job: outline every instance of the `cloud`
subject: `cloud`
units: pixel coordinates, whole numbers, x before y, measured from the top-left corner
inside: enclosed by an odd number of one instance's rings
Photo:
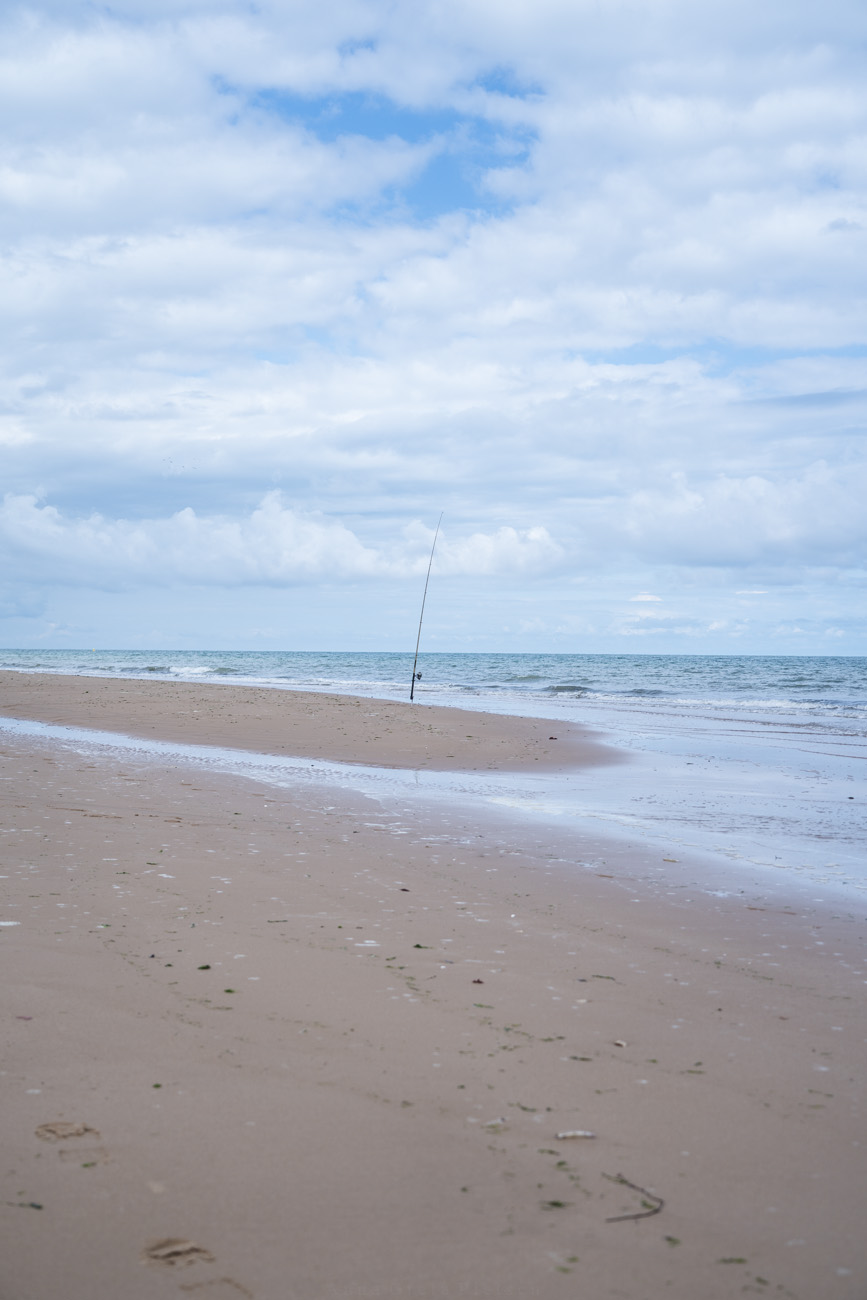
[[[674,638],[675,640],[703,638],[710,632],[733,631],[725,621],[695,618],[687,614],[666,616],[662,616],[646,613],[633,618],[621,620],[617,627],[618,636],[629,638]]]
[[[45,613],[47,606],[46,601],[37,594],[24,592],[15,594],[9,597],[0,592],[0,619],[23,619],[32,620],[40,617]]]
[[[386,548],[366,547],[346,525],[285,508],[278,492],[272,492],[244,519],[199,515],[188,507],[166,518],[134,521],[93,516],[69,519],[53,506],[39,504],[35,497],[7,495],[0,507],[0,541],[10,564],[34,578],[85,587],[119,587],[187,583],[231,587],[249,584],[288,585],[319,580],[339,581],[419,576],[426,571],[432,535],[420,525],[407,527],[402,543]],[[524,530],[504,527],[491,534],[476,533],[453,541],[444,532],[436,553],[436,571],[450,576],[519,575],[548,570],[562,558],[562,551],[543,526]]]
[[[819,461],[797,477],[773,481],[762,475],[720,476],[710,482],[691,486],[683,473],[675,473],[667,487],[635,492],[624,514],[624,532],[643,553],[670,560],[676,557],[694,564],[739,566],[765,561],[813,561],[856,566],[862,559],[867,538],[867,520],[861,507],[861,494],[867,486],[865,469],[834,469]]]

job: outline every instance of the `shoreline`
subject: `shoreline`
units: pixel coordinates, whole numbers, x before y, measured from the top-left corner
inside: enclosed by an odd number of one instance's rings
[[[507,801],[545,815],[551,824],[568,820],[576,833],[593,835],[602,823],[612,837],[639,833],[648,845],[669,843],[674,858],[688,852],[711,864],[716,879],[729,865],[763,871],[773,891],[787,875],[794,893],[812,889],[850,897],[854,906],[867,890],[863,846],[867,839],[863,799],[856,798],[863,767],[863,727],[854,720],[814,719],[806,735],[797,717],[734,715],[641,698],[633,708],[624,695],[617,707],[592,700],[541,710],[529,700],[499,694],[445,703],[344,695],[195,678],[191,681],[24,672],[19,667],[0,674],[0,698],[18,702],[18,716],[94,728],[106,723],[120,733],[151,741],[163,735],[167,745],[200,742],[216,747],[246,745],[251,755],[265,749],[306,780],[302,765],[335,761],[331,777],[339,780],[341,762],[352,788],[383,787],[386,772],[419,774],[419,785],[460,794],[462,784],[482,804],[498,782]],[[227,753],[227,766],[243,766]]]
[[[312,783],[287,789],[137,753],[101,755],[7,734],[0,740],[4,907],[0,943],[6,945],[4,1088],[10,1138],[2,1216],[7,1279],[16,1300],[114,1300],[202,1294],[205,1300],[445,1300],[453,1296],[553,1300],[576,1294],[721,1300],[745,1293],[860,1300],[867,1271],[863,1218],[864,916],[825,906],[773,904],[760,896],[708,897],[693,867],[649,892],[650,850],[466,808],[386,800]],[[152,1243],[174,1239],[189,1264],[167,1262]],[[49,1124],[85,1125],[79,1136],[37,1136]],[[618,1215],[643,1213],[648,1194],[660,1213],[621,1223]],[[478,745],[475,761],[497,763],[496,746]],[[581,1129],[595,1138],[557,1138]]]

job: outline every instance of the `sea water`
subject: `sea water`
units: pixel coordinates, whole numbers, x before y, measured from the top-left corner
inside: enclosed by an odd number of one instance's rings
[[[385,798],[413,791],[415,797],[483,802],[516,811],[525,817],[638,840],[664,855],[695,849],[731,865],[734,881],[739,864],[758,866],[857,894],[867,891],[867,826],[864,777],[867,754],[867,659],[860,657],[485,654],[422,654],[415,694],[417,706],[444,705],[549,719],[586,725],[625,754],[625,763],[562,775],[394,773],[345,765],[269,759],[258,767],[258,777],[284,784],[316,778]],[[244,683],[277,689],[325,691],[391,699],[408,699],[413,656],[395,653],[58,651],[0,650],[0,668],[112,677]],[[211,751],[209,760],[253,776],[251,756]]]

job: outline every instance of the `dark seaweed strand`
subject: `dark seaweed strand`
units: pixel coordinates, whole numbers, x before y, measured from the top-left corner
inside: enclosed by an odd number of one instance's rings
[[[637,1185],[625,1178],[622,1174],[613,1175],[602,1174],[611,1181],[627,1187],[658,1203],[650,1209],[635,1213],[611,1217],[605,1220],[609,1223],[643,1219],[658,1214],[664,1206],[663,1198]]]

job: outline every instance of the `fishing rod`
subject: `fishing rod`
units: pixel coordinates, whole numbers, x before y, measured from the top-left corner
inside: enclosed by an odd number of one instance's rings
[[[421,678],[421,673],[416,673],[419,650],[421,631],[427,592],[434,552],[443,515],[442,511],[435,531],[431,550],[424,589],[419,622],[417,641],[413,666],[410,695],[410,700],[413,701],[416,681]]]

